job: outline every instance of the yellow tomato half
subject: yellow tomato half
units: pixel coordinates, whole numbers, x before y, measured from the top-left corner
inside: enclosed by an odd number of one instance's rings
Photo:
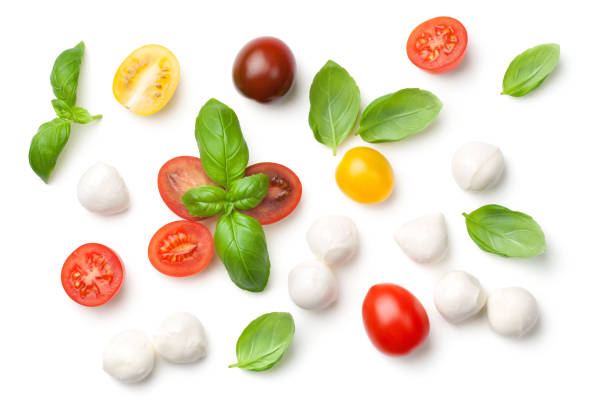
[[[113,93],[118,102],[133,113],[144,116],[153,114],[163,108],[173,96],[178,83],[180,70],[178,61],[172,52],[160,45],[146,45],[134,51],[122,62],[115,75],[113,83]]]
[[[388,198],[393,189],[394,181],[393,171],[387,159],[380,152],[368,147],[357,147],[347,151],[337,168],[336,173],[336,180],[339,187],[346,195],[355,201],[368,204],[381,202]]]

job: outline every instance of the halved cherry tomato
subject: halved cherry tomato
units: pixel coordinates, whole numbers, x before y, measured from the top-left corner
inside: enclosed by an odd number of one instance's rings
[[[336,181],[340,189],[350,198],[360,203],[371,204],[381,202],[388,198],[393,189],[394,181],[393,169],[387,160],[380,152],[368,147],[356,147],[346,152],[335,172]]]
[[[189,220],[199,220],[203,218],[193,217],[182,203],[181,198],[187,190],[196,187],[207,185],[215,185],[205,172],[199,158],[191,156],[180,156],[172,159],[165,163],[161,168],[158,174],[158,188],[161,198],[171,211],[180,217]]]
[[[151,263],[158,271],[166,275],[180,277],[192,275],[198,273],[208,265],[214,253],[214,247],[213,238],[209,230],[202,224],[192,221],[184,221],[180,220],[167,224],[156,232],[150,242],[148,249],[148,256]]]
[[[90,307],[99,306],[109,301],[118,291],[123,281],[124,269],[121,261],[114,251],[103,245],[95,243],[89,243],[81,246],[69,255],[62,268],[61,275],[62,286],[70,298],[79,304]]]
[[[302,186],[300,180],[294,172],[285,166],[275,163],[267,162],[263,162],[247,167],[245,172],[245,176],[263,173],[268,175],[270,182],[267,194],[258,206],[242,212],[256,219],[263,225],[274,223],[288,216],[297,206],[301,198],[302,192]]]
[[[132,52],[122,63],[117,70],[113,83],[113,93],[118,102],[133,113],[144,116],[153,114],[163,108],[173,96],[178,83],[180,70],[178,61],[172,52],[160,45],[146,45]]]
[[[418,67],[431,73],[442,73],[450,71],[456,68],[462,60],[467,46],[468,38],[467,32],[462,23],[455,19],[450,17],[436,17],[420,24],[413,30],[408,39],[406,48],[409,59]]]

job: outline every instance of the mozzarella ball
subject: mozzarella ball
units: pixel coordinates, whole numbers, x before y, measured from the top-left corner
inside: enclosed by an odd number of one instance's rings
[[[206,339],[204,329],[200,321],[194,315],[187,313],[175,313],[165,318],[153,336],[153,343],[156,350],[164,359],[174,363],[189,363],[194,362],[202,358],[206,355]]]
[[[77,187],[77,197],[81,204],[87,209],[92,212],[107,215],[119,213],[126,210],[129,206],[130,201],[128,190],[122,177],[114,167],[101,163],[97,163],[86,171],[81,178]]]
[[[313,253],[320,259],[330,265],[335,265],[345,262],[355,254],[358,244],[358,235],[356,225],[350,218],[342,216],[326,216],[317,220],[310,228],[307,233],[307,241]]]
[[[110,375],[120,381],[131,383],[138,382],[146,378],[151,372],[154,366],[155,359],[155,355],[153,347],[146,335],[139,331],[135,330],[129,330],[119,334],[112,338],[107,344],[103,354],[103,369]]]
[[[337,298],[337,283],[336,278],[327,264],[319,260],[313,260],[304,262],[298,265],[290,272],[288,280],[289,293],[291,298],[295,304],[302,308],[312,310],[320,310],[325,308],[332,304]]]
[[[487,298],[485,293],[479,282],[474,276],[462,271],[455,271],[446,274],[437,283],[434,290],[434,302],[438,311],[445,319],[451,323],[458,323],[467,319],[477,314],[482,308],[486,302]]]
[[[420,263],[432,263],[439,262],[446,254],[448,243],[447,230],[444,216],[440,213],[434,213],[425,215],[410,221],[406,223],[397,230],[394,236],[396,242],[406,254],[414,261]]]
[[[531,330],[535,325],[538,319],[538,310],[537,303],[533,295],[523,288],[513,287],[496,290],[490,294],[487,304],[488,316],[489,322],[494,331],[505,336],[518,337],[522,336]]]
[[[504,169],[504,159],[502,153],[498,147],[482,142],[470,142],[459,149],[454,155],[452,161],[452,169],[453,175],[457,183],[462,189],[470,191],[480,191],[493,186],[499,181]]]

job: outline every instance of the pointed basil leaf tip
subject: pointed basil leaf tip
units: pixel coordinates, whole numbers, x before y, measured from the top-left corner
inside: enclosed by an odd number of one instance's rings
[[[269,182],[269,177],[265,174],[255,174],[241,179],[234,182],[231,186],[228,193],[228,200],[233,203],[234,207],[240,210],[247,210],[256,207],[264,198],[268,192]]]
[[[84,124],[88,124],[94,120],[101,119],[102,115],[97,115],[93,116],[84,108],[78,107],[74,107],[71,112],[71,120],[75,123]]]
[[[502,94],[518,97],[525,95],[538,87],[547,78],[557,65],[560,57],[560,46],[557,44],[543,44],[529,49],[514,58],[510,64],[503,78],[503,89]]]
[[[57,58],[53,66],[50,79],[54,94],[58,99],[63,101],[71,107],[75,106],[76,102],[76,95],[81,63],[84,53],[85,43],[81,42],[73,48],[68,49],[62,52]]]
[[[229,366],[230,368],[235,367],[252,371],[263,371],[268,369],[278,363],[290,345],[294,336],[295,330],[295,326],[293,318],[290,313],[282,312],[271,312],[263,315],[252,321],[244,330],[237,341],[236,350],[237,362]]]
[[[191,215],[198,217],[210,217],[218,214],[224,211],[227,199],[227,192],[221,188],[214,186],[200,186],[202,187],[191,188],[182,196],[181,200]]]
[[[329,60],[314,77],[309,94],[310,101],[309,124],[316,140],[325,145],[332,148],[334,155],[336,154],[337,146],[341,144],[353,130],[359,115],[361,99],[359,90],[355,81],[344,68],[333,61]]]
[[[29,153],[29,162],[31,167],[34,171],[44,182],[48,182],[51,173],[55,167],[58,158],[61,152],[68,140],[70,133],[70,122],[57,118],[41,125],[31,142]]]
[[[430,92],[416,88],[407,88],[378,98],[369,104],[363,112],[357,132],[365,142],[375,143],[399,141],[428,127],[436,118],[442,107],[442,103],[435,95]]]
[[[514,257],[527,258],[536,256],[545,252],[546,248],[545,236],[537,222],[529,215],[497,205],[486,205],[468,214],[463,212],[469,236],[484,251],[507,257]]]
[[[195,129],[195,134],[204,170],[215,183],[227,188],[235,181],[243,177],[249,157],[248,149],[242,134],[237,116],[233,110],[213,97],[202,107],[196,120]]]

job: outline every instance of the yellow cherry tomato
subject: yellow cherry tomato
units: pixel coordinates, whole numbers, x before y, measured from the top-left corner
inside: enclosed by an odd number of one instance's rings
[[[146,45],[134,51],[122,62],[115,75],[113,83],[113,93],[118,102],[133,113],[144,116],[153,114],[163,108],[173,96],[178,83],[180,70],[178,61],[172,52],[160,45]]]
[[[368,147],[357,147],[347,151],[336,170],[336,181],[340,189],[349,197],[355,201],[368,204],[381,202],[388,198],[393,189],[394,181],[393,171],[387,159],[380,152]]]

